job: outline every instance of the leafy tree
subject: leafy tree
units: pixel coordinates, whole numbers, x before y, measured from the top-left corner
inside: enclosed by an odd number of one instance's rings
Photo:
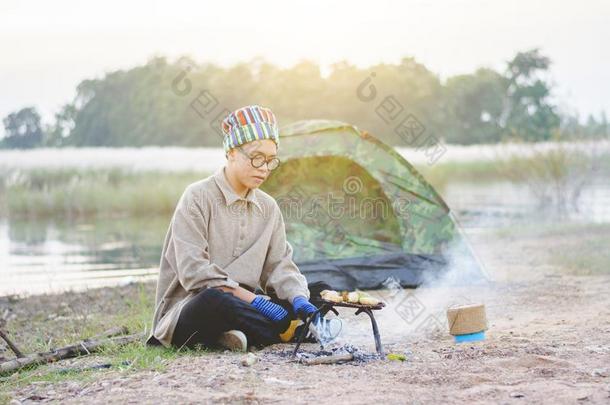
[[[500,141],[504,133],[502,122],[502,116],[505,106],[506,95],[508,80],[494,70],[481,68],[473,74],[455,76],[448,79],[445,88],[446,109],[448,113],[447,121],[446,138],[448,142],[464,144],[475,143],[492,143]]]
[[[45,146],[58,147],[63,146],[66,142],[66,138],[69,136],[75,125],[75,118],[77,111],[76,107],[72,104],[68,104],[63,106],[59,112],[55,114],[55,122],[45,131],[47,136],[45,142]]]
[[[408,137],[395,130],[407,116],[413,116],[425,128],[425,137],[432,136],[453,143],[490,143],[516,137],[532,141],[547,140],[560,129],[564,131],[569,127],[584,134],[608,132],[606,117],[592,118],[583,126],[578,119],[560,115],[550,100],[552,86],[544,79],[551,62],[536,49],[519,53],[508,63],[504,73],[483,67],[473,73],[450,77],[443,84],[439,77],[413,58],[406,57],[396,64],[379,64],[362,69],[345,61],[337,62],[323,75],[318,65],[310,61],[302,61],[291,67],[281,68],[258,58],[226,68],[210,63],[199,64],[185,56],[171,63],[161,57],[151,59],[146,64],[129,69],[110,72],[101,78],[82,81],[78,86],[75,99],[56,114],[54,123],[44,132],[40,127],[40,119],[34,109],[17,117],[17,112],[5,119],[8,137],[2,142],[5,147],[58,146],[142,146],[146,145],[221,146],[217,120],[227,110],[232,110],[247,104],[256,103],[272,107],[281,125],[303,119],[325,118],[349,122],[374,134],[389,144],[417,146],[409,143]],[[382,118],[381,103],[390,98],[396,103],[393,117]],[[375,97],[365,100],[357,92],[366,79],[375,90]],[[210,102],[208,111],[202,111],[206,99]]]
[[[35,108],[31,107],[27,107],[10,114],[3,119],[6,136],[2,141],[3,146],[10,148],[32,148],[41,146],[43,139],[43,130],[41,124],[41,117]]]
[[[517,137],[533,141],[550,140],[555,129],[559,128],[560,118],[556,111],[556,107],[550,102],[551,86],[541,77],[550,67],[550,59],[542,55],[537,48],[526,52],[520,52],[508,63],[506,75],[509,82],[507,93],[507,107],[505,111],[505,123],[508,135],[512,137]]]

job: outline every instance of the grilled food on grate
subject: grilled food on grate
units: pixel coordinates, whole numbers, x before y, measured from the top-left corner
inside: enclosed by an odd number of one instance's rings
[[[336,291],[332,290],[323,290],[320,294],[322,299],[328,301],[335,303],[347,303],[367,305],[373,306],[381,304],[379,300],[361,291],[354,291],[352,292],[344,291],[340,293]]]

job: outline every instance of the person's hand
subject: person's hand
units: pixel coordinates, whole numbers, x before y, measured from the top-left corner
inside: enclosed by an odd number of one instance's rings
[[[310,303],[306,297],[302,296],[298,296],[294,298],[293,303],[292,303],[294,311],[301,319],[305,320],[311,314],[318,310],[314,305]]]
[[[280,305],[276,304],[260,295],[257,295],[251,303],[259,312],[269,319],[274,322],[279,322],[283,320],[288,316],[288,312]]]

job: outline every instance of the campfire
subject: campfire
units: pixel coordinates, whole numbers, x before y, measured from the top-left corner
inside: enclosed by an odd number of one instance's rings
[[[322,349],[314,352],[301,352],[296,355],[296,360],[300,363],[308,365],[325,364],[337,364],[349,362],[356,364],[362,364],[370,361],[382,359],[385,357],[384,356],[376,353],[367,353],[352,345],[348,344],[344,344],[344,345],[327,350]]]
[[[324,291],[321,293],[322,299],[322,305],[313,315],[309,317],[297,340],[296,345],[292,353],[291,358],[299,361],[305,364],[322,364],[339,363],[349,361],[368,361],[372,359],[381,359],[385,358],[378,327],[374,316],[373,311],[383,309],[386,305],[382,302],[374,299],[365,295],[361,295],[360,299],[354,299],[352,293],[343,292],[342,296],[335,292]],[[316,316],[324,317],[331,310],[336,316],[340,315],[335,307],[339,307],[352,308],[356,309],[355,316],[363,313],[367,314],[371,320],[372,332],[375,344],[377,354],[373,355],[364,353],[352,345],[345,345],[341,347],[330,350],[324,350],[323,346],[320,351],[313,353],[298,353],[299,348],[305,337],[314,319],[320,319]]]

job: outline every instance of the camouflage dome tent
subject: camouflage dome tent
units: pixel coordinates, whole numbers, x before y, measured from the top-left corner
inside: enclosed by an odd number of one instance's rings
[[[475,259],[466,245],[446,204],[436,192],[410,164],[392,148],[369,134],[351,125],[335,121],[312,120],[298,122],[282,129],[280,139],[280,154],[283,164],[272,173],[262,189],[275,197],[282,211],[288,239],[294,249],[293,259],[309,282],[324,281],[337,290],[368,289],[379,288],[388,277],[396,277],[404,287],[416,287],[429,275],[437,275],[451,266],[451,256],[459,252],[461,264],[465,259],[470,270],[480,270]]]

